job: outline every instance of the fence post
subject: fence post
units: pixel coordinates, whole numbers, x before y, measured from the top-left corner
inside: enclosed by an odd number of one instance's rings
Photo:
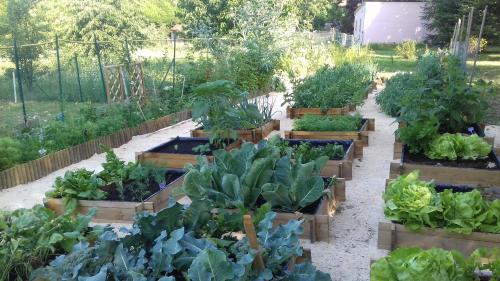
[[[17,103],[17,99],[16,84],[16,78],[14,70],[12,73],[13,83],[13,87],[14,99],[14,103],[18,104]]]
[[[128,40],[129,39],[125,38],[125,48],[127,59],[128,66],[129,68],[131,64],[132,66],[132,61],[129,48]]]
[[[25,103],[22,85],[22,78],[20,68],[19,57],[17,45],[17,41],[18,40],[14,39],[14,53],[16,69],[17,78],[19,87],[19,91],[22,104],[23,115],[24,121],[25,126],[27,126],[27,117]]]
[[[77,76],[78,87],[79,89],[80,102],[83,102],[83,94],[81,85],[81,81],[79,65],[78,60],[77,54],[75,53],[74,59],[76,68]]]
[[[173,77],[172,82],[173,80],[172,92],[175,96],[175,83],[176,65],[176,47],[177,35],[176,31],[173,31],[174,48],[173,57]]]
[[[103,89],[103,92],[105,99],[106,104],[108,101],[106,85],[104,75],[101,58],[100,52],[100,48],[95,34],[94,35],[94,41],[95,51],[97,56],[99,67],[102,85]]]
[[[55,40],[56,46],[56,54],[57,62],[58,76],[59,94],[60,100],[61,120],[64,120],[64,99],[62,85],[62,76],[61,69],[60,58],[59,41],[57,33],[56,35],[56,42]]]

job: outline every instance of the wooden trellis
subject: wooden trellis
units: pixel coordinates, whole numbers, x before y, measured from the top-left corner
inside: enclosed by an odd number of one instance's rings
[[[146,93],[145,89],[143,71],[141,63],[136,63],[131,66],[129,71],[122,65],[109,65],[104,68],[105,72],[106,92],[108,99],[108,103],[126,100],[130,97],[136,97],[142,102],[146,97]]]

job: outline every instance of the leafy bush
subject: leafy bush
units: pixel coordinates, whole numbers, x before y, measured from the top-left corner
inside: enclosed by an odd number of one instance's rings
[[[437,248],[426,250],[418,248],[399,248],[392,252],[386,257],[378,260],[371,265],[370,281],[415,281],[438,280],[479,280],[474,271],[477,269],[492,269],[495,277],[499,274],[498,269],[498,253],[492,255],[488,253],[498,250],[486,249],[479,249],[472,253],[470,258],[466,259],[460,252],[454,250],[448,251]],[[483,256],[492,258],[486,263],[481,262]]]
[[[398,73],[387,81],[384,88],[381,92],[377,94],[376,98],[376,102],[381,108],[383,112],[393,117],[397,117],[399,114],[407,99],[413,95],[415,95],[416,89],[417,91],[416,79],[414,75],[409,73]]]
[[[251,250],[247,237],[238,240],[229,235],[222,236],[223,230],[217,231],[220,235],[212,237],[198,231],[203,226],[211,226],[215,228],[224,228],[230,221],[219,221],[218,214],[213,214],[201,205],[195,210],[193,205],[187,209],[175,202],[170,202],[168,207],[157,213],[143,213],[137,216],[131,229],[120,239],[113,231],[105,232],[95,244],[81,243],[76,246],[71,254],[59,257],[48,266],[37,270],[31,275],[31,280],[80,280],[89,279],[104,280],[108,278],[115,280],[160,280],[165,281],[190,280],[208,281],[213,280],[240,280],[245,281],[284,278],[303,278],[309,280],[327,281],[331,279],[329,275],[316,270],[310,263],[300,264],[289,270],[285,266],[294,256],[302,256],[303,250],[300,246],[299,235],[303,232],[301,222],[293,220],[274,229],[272,227],[276,214],[271,212],[264,215],[256,227],[258,243],[265,249],[261,253],[265,266],[264,271],[259,273],[252,269],[252,264],[255,258],[255,251]],[[232,231],[242,231],[241,224]]]
[[[79,215],[75,218],[70,215],[57,216],[53,211],[40,205],[37,205],[30,209],[18,209],[14,211],[0,211],[0,265],[0,280],[29,280],[30,273],[35,269],[41,266],[45,266],[55,255],[69,252],[76,243],[86,241],[93,241],[99,233],[99,227],[90,232],[88,228],[92,213],[85,216]]]
[[[475,134],[470,136],[468,136],[461,134],[450,134],[446,133],[437,137],[431,142],[429,150],[425,152],[426,156],[432,159],[440,159],[455,160],[459,159],[470,160],[482,159],[488,156],[492,149],[491,145]]]
[[[469,40],[469,44],[468,53],[472,55],[473,54],[475,54],[477,47],[478,36],[472,36]],[[488,43],[488,42],[485,38],[481,38],[478,53],[481,53],[486,47]]]
[[[333,108],[338,108],[350,105],[359,105],[363,103],[366,93],[373,79],[375,72],[369,63],[345,63],[335,67],[324,66],[313,75],[308,77],[296,85],[293,92],[285,94],[285,103],[288,103],[297,108],[320,108],[324,109]]]
[[[423,227],[444,228],[451,232],[467,234],[477,231],[496,233],[500,233],[500,200],[488,201],[484,200],[481,194],[477,189],[470,192],[454,192],[450,189],[446,189],[442,192],[438,193],[435,192],[435,185],[431,182],[426,182],[418,180],[418,171],[415,171],[405,176],[401,176],[390,182],[387,191],[383,196],[385,203],[384,213],[388,219],[403,224],[410,229],[417,230]]]
[[[360,128],[363,120],[361,115],[358,114],[354,115],[330,116],[306,115],[300,119],[295,120],[293,124],[293,130],[300,131],[358,131]]]
[[[113,150],[109,149],[106,149],[106,162],[102,164],[104,169],[98,175],[98,177],[104,180],[106,184],[111,184],[117,189],[119,199],[123,201],[125,200],[125,194],[129,192],[132,196],[131,200],[135,202],[142,202],[146,197],[150,195],[149,186],[153,184],[157,186],[165,183],[165,169],[149,165],[143,165],[137,162],[130,162],[126,164],[117,157]]]
[[[305,164],[292,162],[289,156],[281,156],[279,148],[262,142],[257,147],[251,143],[244,143],[240,149],[234,149],[229,152],[223,149],[213,152],[214,160],[212,164],[204,157],[200,158],[197,165],[190,168],[185,177],[183,188],[186,195],[193,201],[201,201],[219,208],[237,208],[245,212],[256,208],[258,199],[262,197],[277,209],[293,212],[312,204],[322,197],[325,193],[323,180],[319,173],[326,163],[328,157],[321,157]]]
[[[396,55],[397,55],[405,59],[415,60],[417,57],[417,45],[416,41],[410,40],[409,41],[405,41],[398,44],[395,49]]]
[[[192,119],[204,128],[203,129],[209,131],[211,140],[219,138],[237,138],[236,134],[233,130],[242,129],[251,129],[259,127],[264,123],[270,120],[273,113],[272,111],[273,105],[268,98],[264,99],[251,101],[248,97],[248,93],[239,91],[235,84],[229,81],[221,80],[209,82],[200,85],[194,90],[195,96],[192,111]]]
[[[14,166],[20,162],[22,153],[22,145],[16,140],[8,137],[0,138],[0,171],[7,169]]]
[[[419,60],[415,74],[416,86],[415,92],[405,98],[397,121],[406,123],[406,128],[400,130],[399,133],[403,142],[409,145],[412,152],[424,151],[428,149],[431,141],[440,133],[457,133],[465,131],[472,124],[478,124],[483,121],[487,107],[486,98],[492,90],[491,83],[487,83],[481,80],[476,81],[470,88],[467,82],[467,78],[460,65],[460,61],[454,56],[443,59],[434,54],[428,54]],[[420,132],[425,128],[424,135]]]

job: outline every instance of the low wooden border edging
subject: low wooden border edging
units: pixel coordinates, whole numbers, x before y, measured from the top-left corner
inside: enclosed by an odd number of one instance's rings
[[[280,124],[279,120],[271,120],[258,128],[246,130],[236,130],[237,136],[240,139],[250,142],[256,143],[265,138],[274,130],[280,131]],[[208,132],[204,130],[200,127],[197,128],[191,131],[191,137],[196,137],[205,138],[209,137]]]
[[[378,229],[378,237],[377,246],[379,249],[392,250],[401,247],[419,247],[427,249],[435,247],[442,248],[448,250],[457,250],[468,256],[475,250],[479,248],[489,248],[500,247],[500,234],[474,232],[468,235],[462,234],[452,233],[444,229],[440,229],[424,228],[418,231],[414,231],[407,229],[404,225],[391,222],[379,222]]]
[[[116,148],[130,141],[133,136],[145,134],[153,132],[191,118],[191,111],[184,111],[175,113],[153,120],[147,121],[136,127],[123,129],[111,134],[49,154],[45,156],[16,166],[0,172],[0,190],[31,182],[39,179],[57,170],[89,158],[95,154],[102,153],[101,144],[111,148]]]
[[[166,207],[170,196],[173,190],[182,186],[185,173],[164,188],[152,195],[143,202],[110,201],[102,200],[78,200],[78,205],[76,213],[83,214],[87,214],[90,209],[95,208],[97,212],[92,221],[100,223],[122,222],[127,223],[132,222],[136,214],[142,211],[157,212]],[[45,207],[50,208],[59,215],[64,214],[64,208],[62,199],[52,198],[44,198],[44,203]]]

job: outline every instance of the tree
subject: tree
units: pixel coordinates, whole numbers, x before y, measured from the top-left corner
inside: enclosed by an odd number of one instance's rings
[[[139,0],[135,0],[135,5],[140,8],[141,11],[145,17],[149,22],[154,23],[158,27],[165,27],[169,28],[173,26],[178,20],[176,16],[177,8],[175,4],[170,0],[145,0],[147,1]]]
[[[500,19],[500,0],[427,0],[424,7],[422,18],[426,23],[425,27],[427,31],[426,39],[430,44],[442,46],[446,46],[450,42],[456,22],[463,15],[468,15],[471,7],[475,7],[472,29],[473,34],[478,34],[482,19],[482,15],[485,5],[488,5],[488,12],[483,35],[490,43],[499,44],[500,30],[497,25]]]
[[[314,30],[318,30],[323,29],[326,23],[331,23],[335,26],[340,26],[344,13],[344,9],[339,6],[341,0],[291,0],[287,6],[289,13],[294,15],[299,20],[299,29]]]
[[[346,5],[346,14],[344,18],[341,30],[345,33],[352,34],[354,30],[354,26],[355,12],[358,6],[358,5],[362,3],[362,0],[347,0]]]
[[[102,53],[104,57],[110,59],[125,60],[126,56],[124,48],[124,39],[145,39],[147,22],[144,16],[136,11],[137,5],[130,1],[126,0],[102,0],[98,1],[92,0],[44,0],[44,6],[46,10],[49,21],[53,23],[54,32],[58,34],[62,40],[93,42],[95,34],[99,41],[107,41],[102,44]],[[95,57],[95,49],[93,44],[71,44],[68,49],[81,55],[85,55],[91,57]],[[131,51],[143,44],[141,41],[130,41],[129,50]]]
[[[214,36],[221,37],[229,34],[229,33],[235,26],[235,14],[243,0],[180,0],[178,4],[180,17],[181,16],[189,34],[193,36],[198,36],[203,37]]]
[[[35,0],[4,0],[3,5],[0,5],[0,15],[2,15],[0,22],[0,34],[1,42],[6,45],[11,45],[15,39],[18,45],[35,44],[45,41],[47,39],[46,34],[48,27],[45,25],[40,12],[37,7],[39,1]],[[47,47],[40,45],[32,45],[25,47],[19,47],[18,52],[22,78],[26,85],[28,92],[32,92],[35,69],[35,63]],[[11,61],[15,63],[14,50],[10,52]]]

